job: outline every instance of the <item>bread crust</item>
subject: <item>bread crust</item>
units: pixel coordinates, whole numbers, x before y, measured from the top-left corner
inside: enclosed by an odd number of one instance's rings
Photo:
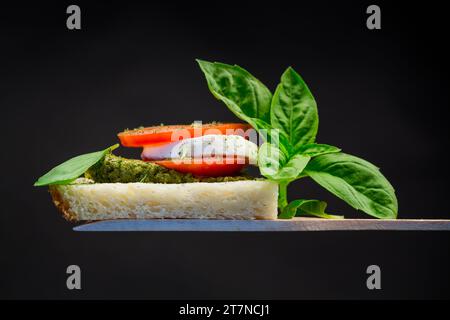
[[[70,210],[70,206],[68,202],[64,200],[64,199],[58,189],[54,186],[50,186],[49,189],[54,205],[55,205],[62,215],[67,221],[74,222],[78,221],[77,216],[74,212]]]

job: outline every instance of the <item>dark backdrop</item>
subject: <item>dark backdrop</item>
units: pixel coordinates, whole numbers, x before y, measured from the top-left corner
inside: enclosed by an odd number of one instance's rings
[[[415,6],[411,2],[379,3],[382,10],[382,30],[370,31],[365,27],[367,2],[332,1],[258,2],[212,2],[205,4],[176,5],[168,1],[159,4],[122,2],[78,3],[82,11],[82,31],[69,31],[66,27],[66,8],[71,2],[0,5],[0,99],[2,135],[2,160],[0,232],[0,298],[450,298],[449,234],[436,232],[334,232],[312,233],[153,233],[89,234],[72,232],[72,225],[62,219],[53,206],[45,189],[31,187],[36,178],[57,164],[75,155],[101,149],[117,142],[115,134],[123,129],[144,125],[236,120],[226,107],[212,97],[194,58],[241,64],[274,90],[284,69],[291,64],[304,78],[317,99],[320,115],[319,142],[340,146],[346,152],[360,156],[378,165],[397,190],[400,218],[450,218],[447,201],[448,159],[445,151],[448,147],[449,67],[445,10],[436,2],[427,2],[427,6]],[[318,198],[328,201],[330,211],[352,217],[364,216],[305,179],[292,185],[289,197]],[[365,269],[370,264],[379,264],[382,270],[382,290],[374,292],[365,288]],[[67,291],[65,269],[70,263],[82,267],[82,292]],[[120,154],[138,156],[137,150],[121,150]]]

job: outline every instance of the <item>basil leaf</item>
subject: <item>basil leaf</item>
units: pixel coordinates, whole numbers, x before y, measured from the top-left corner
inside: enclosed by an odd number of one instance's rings
[[[277,87],[271,103],[271,123],[273,128],[280,129],[288,138],[290,144],[296,151],[300,146],[314,142],[318,129],[318,114],[316,102],[313,96],[305,83],[299,74],[290,67],[282,74],[281,82]]]
[[[52,169],[47,173],[39,178],[34,184],[34,186],[59,185],[69,184],[72,182],[84,173],[92,166],[102,159],[107,153],[117,148],[120,145],[116,144],[112,146],[101,151],[86,154],[77,156],[68,160]]]
[[[268,142],[277,147],[286,154],[292,154],[293,150],[289,143],[286,135],[281,132],[277,129],[272,129],[271,125],[259,119],[255,119],[255,126],[252,126],[259,132],[262,137],[264,141]]]
[[[290,182],[296,179],[307,165],[311,157],[300,154],[296,154],[292,156],[288,156],[278,148],[272,144],[265,142],[260,148],[258,154],[258,164],[261,174],[271,180],[276,181]]]
[[[320,185],[356,209],[361,210],[374,217],[386,219],[394,219],[397,217],[398,205],[394,189],[388,181],[374,165],[364,160],[354,156],[342,153],[331,153],[315,157],[310,161],[304,171],[309,176]]]
[[[325,211],[327,204],[326,202],[317,200],[306,200],[301,199],[292,201],[284,208],[282,212],[277,218],[284,219],[290,219],[296,216],[309,215],[329,219],[343,219],[343,216],[332,215],[325,213]]]
[[[341,151],[341,149],[337,147],[325,144],[319,144],[314,143],[310,144],[304,145],[299,148],[297,152],[306,155],[310,155],[308,156],[313,157],[325,154],[332,153],[336,153]]]
[[[221,63],[204,61],[197,59],[198,63],[206,78],[208,86],[212,94],[218,99],[224,102],[231,111],[239,118],[247,122],[257,130],[256,120],[258,119],[270,124],[270,106],[272,95],[269,89],[256,78],[244,69],[236,65],[233,66]]]

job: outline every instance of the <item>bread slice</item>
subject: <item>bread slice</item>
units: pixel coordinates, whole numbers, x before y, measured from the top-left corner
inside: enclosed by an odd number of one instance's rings
[[[278,190],[276,182],[248,180],[242,181],[206,183],[201,182],[174,184],[142,183],[101,183],[61,185],[56,185],[49,187],[54,203],[67,220],[74,221],[117,219],[189,218],[194,219],[277,219],[277,204]]]

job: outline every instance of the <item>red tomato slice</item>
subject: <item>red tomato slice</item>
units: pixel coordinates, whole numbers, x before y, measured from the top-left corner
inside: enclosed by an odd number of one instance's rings
[[[193,160],[189,162],[182,162],[179,160],[168,160],[152,161],[157,164],[165,167],[171,169],[184,173],[190,173],[194,175],[203,176],[215,177],[222,176],[230,176],[235,175],[241,171],[246,164],[244,163],[238,163],[237,158],[224,158],[220,159],[220,162],[214,162],[214,159],[210,158],[206,159],[202,159],[202,163],[195,163]]]
[[[125,147],[141,147],[147,145],[161,145],[186,138],[192,138],[196,136],[200,136],[210,134],[234,134],[244,136],[245,132],[252,127],[248,124],[236,123],[227,123],[223,124],[203,124],[198,127],[194,127],[194,125],[180,125],[158,126],[150,127],[122,132],[118,134],[121,144]]]

